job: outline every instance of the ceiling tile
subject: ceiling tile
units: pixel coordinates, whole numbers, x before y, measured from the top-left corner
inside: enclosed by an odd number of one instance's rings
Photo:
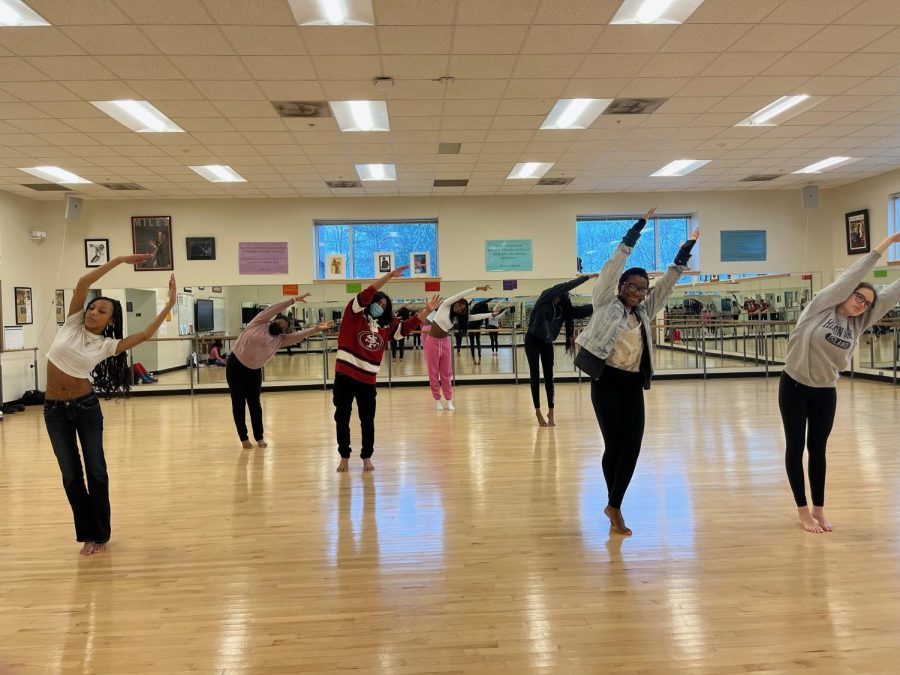
[[[689,77],[697,75],[712,64],[717,58],[717,54],[707,53],[676,53],[657,53],[648,60],[640,72],[640,76],[647,77]],[[712,72],[711,75],[737,75],[745,73],[722,73]]]
[[[863,77],[851,77],[819,76],[810,79],[803,84],[803,93],[811,95],[826,95],[828,96],[842,94],[866,81],[869,78]]]
[[[877,40],[872,42],[861,50],[865,52],[894,53],[900,53],[900,28],[895,28]]]
[[[652,57],[652,54],[587,54],[575,75],[579,78],[594,78],[601,77],[605,78],[632,77],[636,76]]]
[[[324,100],[326,96],[320,83],[314,80],[297,81],[287,80],[279,80],[275,81],[260,81],[258,84],[266,98],[271,101],[280,100]]]
[[[432,55],[420,54],[418,55],[387,55],[380,58],[384,68],[379,68],[378,74],[395,78],[416,79],[429,79],[452,74],[452,69],[448,68],[449,58],[444,55]],[[494,64],[485,64],[482,58],[483,69],[477,77],[499,77],[491,75],[486,75],[483,71]],[[319,64],[322,58],[342,58],[340,57],[316,57],[314,61],[321,77],[323,77]],[[378,57],[370,57],[373,62],[378,63]],[[343,79],[339,77],[331,79]]]
[[[672,96],[690,82],[690,78],[672,77],[640,77],[632,79],[612,97],[661,98],[667,98]]]
[[[493,55],[489,60],[479,55],[462,55],[454,54],[450,59],[450,63],[447,74],[456,78],[506,78],[511,76],[517,57],[512,55]],[[384,57],[387,64],[387,59],[396,57]]]
[[[306,55],[306,49],[303,43],[301,29],[297,26],[222,26],[218,28],[239,55]]]
[[[143,99],[152,101],[205,99],[204,95],[190,82],[186,80],[127,80],[128,85],[138,92]]]
[[[22,58],[14,57],[0,57],[0,81],[38,81],[50,79]]]
[[[713,96],[727,96],[750,81],[750,77],[707,77],[703,76],[694,78],[682,89],[678,91],[678,96],[704,97]]]
[[[900,54],[857,53],[848,56],[824,72],[825,75],[842,76],[875,76],[886,71],[900,63]]]
[[[105,117],[106,115],[96,107],[87,102],[36,102],[34,106],[49,115],[56,118],[73,118],[96,117]]]
[[[208,99],[223,100],[267,100],[264,94],[255,81],[250,80],[244,81],[237,80],[229,81],[216,80],[212,81],[197,80],[194,83],[199,91]]]
[[[140,94],[126,83],[120,80],[90,80],[86,81],[65,81],[65,87],[82,99],[101,101],[132,99],[141,99]]]
[[[214,101],[212,102],[221,113],[227,117],[275,117],[278,115],[269,101]]]
[[[497,88],[506,98],[529,98],[554,99],[560,98],[568,82],[566,79],[551,79],[513,79],[508,81],[505,92],[502,85],[503,81],[495,81],[502,84]]]
[[[183,79],[184,75],[176,68],[169,59],[163,56],[127,56],[107,56],[103,58],[103,64],[117,76],[123,79],[156,80]]]
[[[582,25],[589,24],[604,25],[608,24],[621,4],[621,0],[543,0],[534,19],[534,24],[565,24]]]
[[[325,29],[321,27],[305,27],[300,29],[305,44],[310,54],[317,55],[351,55],[389,53],[379,49],[375,28],[354,26],[352,27],[329,27]],[[449,37],[445,42],[446,50],[438,50],[438,53],[447,53],[449,49]],[[421,53],[416,50],[408,53]]]
[[[310,75],[318,74],[318,79],[337,80],[353,80],[366,79],[373,80],[377,77],[384,76],[394,76],[391,72],[382,69],[381,60],[377,55],[363,55],[361,56],[319,56],[313,57],[314,70],[309,71]],[[291,79],[303,78],[308,74],[304,72],[299,72],[291,76]],[[436,75],[433,71],[428,77],[439,77],[443,74],[441,69]],[[446,56],[436,57],[446,62]],[[262,79],[277,79],[277,77],[267,77]],[[307,60],[306,57],[292,57]],[[272,57],[251,57],[255,58],[274,58]]]
[[[483,115],[492,115],[497,111],[500,101],[496,99],[488,99],[486,100],[449,100],[443,101],[443,107],[438,109],[445,117]]]
[[[750,76],[757,75],[774,64],[782,55],[778,53],[758,52],[745,52],[741,53],[723,53],[715,59],[710,66],[703,71],[703,76]]]
[[[520,51],[526,54],[566,54],[585,53],[590,51],[602,29],[595,26],[582,26],[536,25],[531,27]]]
[[[821,74],[830,67],[844,58],[844,54],[815,52],[793,52],[780,57],[776,62],[763,71],[765,76],[805,76],[809,77]]]
[[[158,48],[161,52],[171,55],[231,55],[235,52],[216,26],[191,25],[174,25],[154,26],[143,26],[143,31]]]
[[[428,25],[432,26],[453,24],[455,3],[444,0],[376,0],[373,4],[375,13],[375,24],[381,26],[400,25],[404,26],[415,25]]]
[[[11,52],[24,56],[43,56],[80,55],[84,54],[84,50],[74,42],[64,35],[58,28],[50,27],[4,27],[0,33],[0,45]]]
[[[750,26],[743,24],[682,24],[676,28],[669,39],[659,48],[659,52],[718,52],[725,51],[750,30]]]
[[[453,35],[452,50],[454,54],[518,54],[525,39],[528,28],[524,26],[457,26]]]
[[[190,24],[195,25],[212,23],[212,19],[203,7],[200,0],[154,0],[150,3],[145,0],[114,0],[118,6],[135,24]]]
[[[28,63],[37,68],[51,78],[57,80],[95,80],[116,79],[115,75],[106,68],[94,57],[86,56],[59,56],[57,57],[32,57],[27,59]]]
[[[241,0],[237,3],[233,0],[202,0],[207,11],[217,23],[225,24],[278,26],[297,24],[287,2],[274,2],[270,0]]]
[[[232,56],[171,56],[171,61],[188,79],[207,80],[250,80],[254,76],[258,79],[275,79],[281,76],[287,77],[287,75],[270,75],[277,72],[286,73],[291,72],[289,60],[296,59],[305,59],[305,57],[243,57],[243,63],[253,72],[253,76],[245,68],[240,57]],[[307,77],[311,73],[311,69],[306,58]],[[270,59],[274,62],[270,63],[264,61]]]
[[[531,23],[540,0],[492,0],[488,2],[481,0],[459,0],[456,21],[457,25],[483,25],[496,24],[503,25]]]
[[[842,26],[828,26],[824,28],[813,37],[805,42],[797,48],[798,51],[835,52],[852,53],[862,49],[887,33],[891,28],[884,26]]]
[[[806,24],[811,23],[810,18],[815,17],[816,22],[825,24],[833,22],[859,4],[863,0],[792,0],[782,3],[763,19],[765,23],[797,24]]]
[[[111,24],[122,24],[129,23],[128,17],[124,14],[109,0],[80,0],[76,2],[61,2],[57,0],[27,0],[27,5],[55,26],[66,25]]]
[[[174,119],[188,117],[216,117],[220,116],[220,112],[216,106],[212,102],[204,100],[168,100],[156,103],[156,107],[168,116]]]
[[[136,26],[124,25],[107,26],[89,25],[67,26],[62,29],[67,36],[93,55],[149,55],[159,53],[157,49],[147,37]]]
[[[900,77],[876,77],[867,80],[852,88],[845,91],[848,96],[869,96],[874,95],[893,96],[900,93]]]
[[[453,29],[449,27],[441,27],[425,26],[419,27],[397,26],[383,26],[377,28],[382,54],[448,54],[450,50]]]
[[[563,95],[564,98],[616,98],[630,82],[629,78],[613,78],[591,79],[580,78],[570,80],[565,89]]]
[[[513,77],[520,78],[571,78],[584,57],[579,54],[569,54],[561,55],[543,54],[541,55],[523,55],[519,56],[515,66]]]

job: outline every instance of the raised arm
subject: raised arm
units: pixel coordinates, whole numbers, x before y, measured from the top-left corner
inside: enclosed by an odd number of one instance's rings
[[[599,273],[580,275],[571,280],[561,283],[544,290],[535,302],[536,305],[540,303],[549,302],[554,298],[570,291],[584,283],[589,279],[598,277]]]
[[[291,297],[281,302],[271,305],[257,314],[248,325],[250,325],[268,322],[289,307],[297,302],[306,302],[306,298],[312,294],[310,292],[305,294]]]
[[[485,292],[491,288],[489,285],[485,285],[467,289],[442,300],[441,307],[447,307],[451,306],[456,302],[478,291]]]
[[[168,288],[168,299],[165,307],[145,329],[137,333],[129,335],[118,342],[116,350],[116,355],[134,347],[152,337],[162,324],[175,305],[176,299],[176,284],[174,274],[170,276]]]
[[[669,265],[665,273],[654,285],[648,294],[645,304],[648,315],[653,318],[665,305],[666,301],[671,294],[675,284],[687,268],[688,262],[691,256],[691,251],[699,238],[701,231],[697,227],[682,245],[677,253],[673,263]]]
[[[894,307],[900,300],[900,280],[897,280],[885,289],[878,292],[876,301],[871,309],[867,318],[867,327],[878,321]],[[875,247],[875,251],[880,255],[884,254],[892,244],[900,242],[900,231],[886,238]]]
[[[627,259],[640,237],[647,220],[655,213],[655,205],[627,231],[620,244],[601,269],[598,279],[594,286],[592,297],[592,304],[595,309],[607,303],[617,294],[618,280],[624,270],[624,266]]]
[[[131,264],[135,265],[152,257],[152,254],[137,254],[133,255],[116,257],[98,268],[93,269],[78,280],[71,299],[67,316],[83,311],[88,292],[93,284],[114,268],[122,264]]]
[[[332,320],[327,322],[321,322],[314,326],[300,331],[296,331],[279,336],[279,346],[284,347],[291,346],[299,343],[311,336],[328,330],[333,327],[334,323]]]
[[[390,272],[375,280],[371,285],[375,290],[377,292],[387,283],[392,279],[400,277],[404,271],[408,269],[409,265],[403,265],[398,267]]]

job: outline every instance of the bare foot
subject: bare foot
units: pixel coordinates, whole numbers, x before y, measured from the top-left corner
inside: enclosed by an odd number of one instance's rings
[[[363,459],[363,467],[364,465],[363,471],[366,472],[370,472],[375,470],[375,468],[373,464],[370,459]]]
[[[554,415],[554,411],[555,410],[551,409],[548,411],[547,418],[547,424],[550,428],[555,426]]]
[[[91,542],[85,542],[80,552],[80,555],[87,556],[92,555],[94,552],[95,543]]]
[[[540,427],[545,427],[547,426],[547,422],[543,416],[542,412],[538,409],[535,409],[535,413]]]
[[[826,532],[834,532],[834,527],[827,519],[824,513],[824,507],[818,507],[814,506],[812,510],[812,516],[819,524],[822,529]]]
[[[267,442],[265,440],[261,440],[257,441],[258,448],[266,448],[267,446]]]
[[[620,534],[627,536],[632,536],[632,530],[626,526],[620,509],[616,509],[608,505],[604,510],[604,514],[609,518],[610,522],[611,531]]]
[[[94,543],[93,547],[93,554],[98,554],[107,551],[109,548],[109,541],[101,544]]]
[[[251,449],[252,447],[252,443],[248,440],[243,440],[242,442],[241,440],[242,448],[245,449]]]
[[[814,519],[807,506],[798,507],[799,518],[802,526],[806,531],[814,533],[820,533],[824,532],[818,520]]]
[[[348,470],[349,459],[344,459],[342,458],[336,470],[338,472],[347,472]]]

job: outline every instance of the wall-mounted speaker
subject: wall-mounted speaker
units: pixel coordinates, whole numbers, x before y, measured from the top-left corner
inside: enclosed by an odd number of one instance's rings
[[[70,195],[66,195],[66,201],[65,218],[68,220],[76,220],[80,219],[82,213],[84,200],[81,198]]]
[[[811,208],[817,208],[819,205],[819,194],[818,187],[814,185],[806,186],[802,189],[802,197],[803,207],[808,209]]]

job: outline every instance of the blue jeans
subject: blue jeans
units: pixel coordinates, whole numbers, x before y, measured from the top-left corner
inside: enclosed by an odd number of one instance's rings
[[[103,416],[98,397],[93,393],[69,401],[45,400],[44,417],[50,440],[62,474],[64,488],[73,512],[77,542],[107,543],[111,534],[108,476],[102,442],[103,426]],[[76,436],[80,441],[87,477],[86,487]]]

